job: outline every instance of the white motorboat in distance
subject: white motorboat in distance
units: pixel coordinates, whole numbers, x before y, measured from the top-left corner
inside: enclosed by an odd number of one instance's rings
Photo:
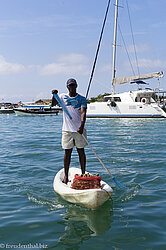
[[[10,114],[14,113],[13,108],[14,105],[11,103],[0,103],[0,114]]]
[[[75,174],[81,174],[81,170],[77,168],[70,168],[69,171],[69,181],[67,185],[62,182],[64,178],[64,169],[61,169],[56,175],[54,179],[53,185],[54,191],[60,195],[63,199],[71,203],[72,203],[86,207],[92,209],[96,209],[109,199],[113,191],[111,187],[105,182],[101,180],[101,188],[79,190],[71,188],[71,185],[73,181]]]
[[[16,114],[16,115],[20,116],[33,115],[58,115],[59,111],[57,108],[15,108],[14,111]]]
[[[0,114],[10,114],[14,113],[14,110],[12,108],[8,108],[2,107],[0,109]]]

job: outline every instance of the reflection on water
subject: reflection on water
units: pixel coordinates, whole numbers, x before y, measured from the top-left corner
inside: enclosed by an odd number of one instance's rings
[[[66,206],[66,212],[60,215],[63,217],[63,221],[61,223],[65,224],[65,229],[64,233],[59,239],[59,241],[56,247],[60,244],[62,247],[62,244],[67,245],[77,245],[84,241],[84,240],[88,240],[91,236],[95,236],[102,235],[108,230],[111,228],[111,224],[113,221],[111,217],[113,216],[113,202],[111,199],[109,200],[102,206],[96,210],[92,210],[68,203],[64,201],[60,198],[58,198],[58,202]]]
[[[113,215],[113,203],[111,199],[105,206],[103,206],[96,210],[84,209],[78,206],[77,206],[70,208],[67,209],[66,214],[63,215],[64,218],[69,221],[73,221],[77,222],[80,221],[85,222],[88,227],[93,233],[90,234],[94,236],[95,236],[104,234],[105,232],[106,231],[110,229],[112,220],[111,219],[110,217]]]

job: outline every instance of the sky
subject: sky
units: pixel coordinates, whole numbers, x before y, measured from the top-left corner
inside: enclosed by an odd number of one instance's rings
[[[0,102],[26,102],[35,101],[41,98],[51,98],[51,89],[57,89],[60,93],[67,92],[66,85],[66,81],[70,78],[75,78],[78,83],[78,92],[85,96],[91,72],[108,0],[0,0]],[[166,65],[166,19],[165,15],[166,5],[166,0],[127,0],[129,8],[131,21],[140,74],[155,72],[160,71],[165,71]],[[114,1],[112,0],[109,11],[96,67],[92,83],[89,94],[89,98],[105,93],[111,93],[112,67],[112,50],[113,36],[114,14]],[[118,32],[117,48],[116,77],[133,75],[126,52],[127,48],[136,76],[138,72],[135,61],[135,55],[127,7],[126,0],[119,0],[119,13],[118,26],[122,32]],[[115,91],[119,92],[137,89],[135,85],[127,83],[116,87]],[[159,87],[157,79],[148,81],[148,87],[155,88]],[[165,89],[165,78],[160,79],[160,88]]]

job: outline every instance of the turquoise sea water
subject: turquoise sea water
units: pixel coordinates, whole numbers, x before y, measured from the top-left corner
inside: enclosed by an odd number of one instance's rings
[[[127,190],[123,189],[119,190],[115,188],[111,199],[95,211],[71,204],[63,200],[54,193],[52,184],[55,175],[63,166],[63,151],[61,147],[61,136],[62,114],[58,116],[50,116],[18,117],[14,115],[0,115],[0,215],[0,248],[7,249],[64,249],[110,249],[166,249],[166,119],[87,119],[88,140],[113,175],[127,186]],[[87,160],[87,170],[93,173],[99,173],[103,180],[114,186],[110,177],[87,146],[86,150]],[[73,151],[71,166],[78,166],[78,159],[76,150]]]

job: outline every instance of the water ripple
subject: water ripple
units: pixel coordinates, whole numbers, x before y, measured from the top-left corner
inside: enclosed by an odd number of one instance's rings
[[[87,119],[88,140],[97,153],[116,179],[125,184],[127,188],[116,189],[112,179],[87,146],[86,151],[88,172],[99,173],[105,181],[113,187],[114,191],[111,199],[96,211],[91,210],[66,202],[53,192],[53,180],[56,172],[63,167],[63,151],[61,147],[61,137],[62,115],[55,117],[18,117],[14,115],[6,116],[0,116],[1,128],[0,138],[1,142],[0,149],[0,180],[1,188],[0,193],[1,197],[0,218],[1,225],[0,234],[1,242],[15,244],[20,242],[26,244],[39,242],[47,244],[49,249],[83,249],[88,248],[103,249],[154,249],[164,249],[165,245],[166,231],[165,220],[166,198],[166,138],[166,119]],[[79,166],[79,159],[75,149],[72,156],[71,166]]]

